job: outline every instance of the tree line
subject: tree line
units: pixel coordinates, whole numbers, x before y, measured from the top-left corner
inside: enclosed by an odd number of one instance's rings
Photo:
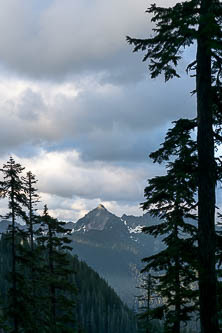
[[[24,167],[17,163],[11,156],[9,160],[0,170],[4,178],[0,183],[0,198],[8,199],[8,213],[1,217],[10,221],[9,227],[7,233],[2,236],[4,242],[10,250],[10,259],[8,263],[9,267],[7,279],[7,293],[2,311],[1,325],[5,332],[11,332],[77,332],[75,301],[76,297],[76,290],[74,273],[68,254],[72,249],[70,245],[71,240],[68,237],[70,230],[65,227],[65,222],[61,222],[49,215],[47,205],[44,206],[44,210],[42,216],[37,215],[37,205],[39,198],[36,187],[37,179],[30,171],[25,176],[23,175]]]
[[[70,261],[70,266],[75,274],[74,282],[78,293],[74,295],[76,304],[74,313],[75,323],[72,332],[93,333],[133,333],[137,332],[136,325],[136,319],[134,313],[125,305],[122,302],[113,289],[108,286],[105,280],[104,280],[84,262],[80,261],[77,257],[67,254]],[[8,305],[8,291],[10,287],[10,280],[7,279],[7,275],[11,273],[11,245],[7,236],[8,235],[3,234],[0,240],[0,278],[1,304],[0,308],[3,313],[1,327],[6,326],[5,310]],[[27,320],[23,328],[24,332],[28,331],[28,328],[34,330],[51,332],[44,327],[44,322],[39,322],[36,328],[32,327]],[[39,297],[39,311],[44,312],[44,304]],[[8,333],[12,330],[13,326],[8,324],[8,329],[4,329],[4,332]],[[42,284],[41,289],[42,296],[46,295],[45,288]],[[23,272],[24,277],[22,278],[27,282],[27,272]],[[28,321],[29,319],[29,313],[24,313]],[[66,331],[66,328],[60,332]],[[40,289],[38,286],[38,292]]]
[[[3,222],[8,221],[8,228],[6,232],[1,234],[0,243],[0,333],[16,333],[20,332],[29,333],[71,333],[135,333],[137,324],[135,316],[108,285],[103,279],[83,262],[79,261],[77,257],[72,255],[73,250],[70,237],[71,229],[67,228],[66,223],[50,216],[47,205],[44,205],[43,213],[39,215],[37,208],[40,198],[36,187],[37,179],[30,171],[24,175],[24,168],[11,157],[0,170],[3,179],[0,183],[0,197],[8,200],[8,213],[1,217]]]

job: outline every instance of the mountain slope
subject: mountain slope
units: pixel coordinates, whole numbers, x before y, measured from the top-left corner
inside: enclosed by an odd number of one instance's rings
[[[75,276],[75,280],[78,292],[77,291],[76,308],[76,319],[78,326],[82,328],[81,332],[88,333],[136,333],[136,322],[134,313],[127,308],[111,287],[107,285],[106,281],[103,279],[84,262],[80,261],[75,257],[70,257],[73,269],[76,273]],[[8,300],[8,290],[10,283],[7,277],[11,267],[11,249],[10,242],[3,237],[0,240],[0,279],[1,301],[1,306],[7,306]]]
[[[140,285],[140,271],[143,266],[141,259],[151,255],[160,250],[161,246],[161,242],[148,235],[141,233],[141,227],[158,223],[158,220],[153,218],[147,213],[142,216],[129,216],[125,214],[121,217],[116,216],[107,210],[101,203],[99,206],[91,211],[75,223],[71,222],[66,223],[66,227],[72,230],[71,239],[72,239],[73,253],[83,260],[103,277],[115,290],[125,303],[126,302],[132,308],[135,304],[135,297],[138,293],[137,286]],[[0,223],[0,232],[5,232],[9,223],[7,220]]]
[[[138,293],[136,288],[139,284],[139,272],[142,268],[141,259],[154,253],[160,246],[153,237],[148,236],[141,233],[141,227],[149,224],[157,223],[157,220],[152,219],[149,214],[138,217],[123,215],[121,218],[109,212],[103,205],[100,205],[91,211],[73,225],[72,239],[73,243],[73,252],[86,262],[102,276],[104,277],[126,303],[132,307],[134,305],[135,297]]]

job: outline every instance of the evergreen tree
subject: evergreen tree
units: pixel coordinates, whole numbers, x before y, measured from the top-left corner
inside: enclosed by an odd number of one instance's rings
[[[152,272],[157,284],[155,291],[164,299],[164,303],[151,311],[152,317],[162,319],[165,315],[165,332],[179,333],[181,328],[181,322],[187,323],[196,309],[197,297],[197,291],[192,288],[196,280],[197,260],[197,251],[196,247],[197,237],[197,230],[193,223],[188,222],[187,219],[195,221],[196,217],[192,212],[196,208],[195,195],[197,186],[196,173],[197,166],[196,145],[191,138],[191,131],[195,125],[195,121],[182,119],[178,121],[173,129],[168,131],[163,147],[156,152],[149,155],[156,161],[161,162],[174,156],[173,162],[167,162],[167,174],[149,180],[149,184],[145,189],[145,196],[147,200],[143,204],[143,209],[149,210],[151,215],[159,217],[162,222],[156,225],[145,227],[143,231],[155,237],[162,236],[165,249],[158,253],[142,260],[147,263],[143,271]]]
[[[41,218],[41,234],[37,240],[43,252],[46,253],[46,262],[42,268],[43,272],[42,276],[45,281],[45,288],[44,295],[46,303],[45,305],[46,313],[46,319],[45,326],[47,326],[50,331],[61,333],[76,332],[76,327],[75,302],[76,289],[74,281],[74,272],[67,253],[73,249],[69,245],[71,241],[68,237],[70,230],[65,228],[65,222],[58,221],[57,219],[53,218],[49,215],[47,206],[45,204],[43,216]]]
[[[27,221],[29,237],[30,237],[30,245],[32,253],[34,250],[34,239],[35,229],[34,231],[35,225],[39,223],[39,218],[35,213],[37,209],[36,206],[38,202],[39,204],[39,196],[37,192],[38,191],[36,187],[37,180],[35,176],[35,174],[34,176],[30,170],[23,179],[27,198],[28,216]]]
[[[5,218],[7,219],[11,219],[10,231],[11,245],[12,256],[11,273],[12,286],[10,289],[10,296],[11,302],[8,308],[8,312],[10,317],[13,321],[13,332],[17,333],[19,331],[19,327],[25,316],[25,314],[21,312],[21,291],[19,287],[19,283],[22,283],[23,279],[18,270],[18,256],[17,247],[20,240],[20,235],[18,227],[16,227],[16,218],[25,219],[26,216],[23,207],[26,206],[26,198],[21,177],[22,171],[25,169],[20,164],[16,163],[11,156],[9,160],[0,170],[3,174],[4,180],[0,182],[0,194],[1,198],[7,197],[8,201],[9,211]]]
[[[219,211],[217,215],[218,218],[216,228],[216,253],[216,258],[217,278],[217,287],[218,307],[218,315],[220,327],[221,330],[222,326],[222,221],[222,215]]]
[[[219,212],[218,214],[219,220],[217,224],[217,238],[216,236],[217,241],[216,254],[217,272],[218,282],[217,280],[218,286],[218,313],[219,323],[221,323],[222,317],[222,283],[221,279],[222,275],[222,228],[221,230],[222,225],[221,220],[222,216]]]
[[[20,176],[24,169],[11,158],[9,162],[3,166],[4,180],[1,184],[1,197],[8,197],[10,210],[6,217],[12,220],[9,231],[0,238],[0,286],[3,296],[3,310],[7,307],[8,315],[9,332],[38,333],[59,332],[63,333],[74,332],[82,333],[87,331],[83,328],[90,324],[90,333],[102,333],[107,329],[107,333],[135,333],[136,325],[133,313],[123,304],[111,288],[94,272],[86,264],[78,262],[77,258],[73,258],[69,253],[71,249],[69,236],[70,230],[66,228],[66,223],[52,218],[49,214],[46,205],[42,217],[38,217],[35,212],[36,204],[39,200],[35,186],[37,179],[29,172],[26,178]],[[4,313],[1,318],[1,305],[0,308],[0,329],[4,328],[4,333],[8,332],[5,323]],[[20,219],[26,222],[26,226],[17,227]],[[15,300],[14,298],[13,279],[16,279]],[[80,295],[76,296],[76,287],[77,281]],[[12,271],[13,262],[15,262],[14,275]],[[11,280],[5,278],[10,273]],[[75,308],[78,301],[78,309]],[[23,205],[26,211],[27,215],[23,209]],[[12,232],[14,227],[14,238]]]
[[[34,234],[33,227],[36,217],[34,213],[34,207],[38,200],[38,196],[34,187],[35,182],[35,177],[29,172],[26,179],[21,175],[24,169],[11,158],[9,162],[3,166],[4,180],[1,184],[2,190],[2,197],[8,196],[10,210],[6,217],[12,219],[12,224],[9,232],[7,236],[12,247],[12,268],[11,272],[12,288],[9,289],[9,295],[11,299],[11,303],[9,303],[8,310],[9,317],[14,319],[14,332],[20,331],[32,333],[42,332],[39,311],[41,314],[41,308],[37,291],[38,286],[37,285],[40,280],[38,274],[38,270],[42,259],[38,254],[38,249],[34,244]],[[22,219],[26,224],[27,228],[20,228],[16,222],[16,218]],[[28,216],[26,212],[28,208]]]
[[[26,197],[27,214],[26,217],[26,229],[23,233],[25,239],[24,243],[20,248],[20,255],[21,267],[22,271],[25,276],[26,280],[26,288],[30,297],[26,301],[26,307],[30,309],[29,312],[29,319],[24,328],[24,332],[37,333],[44,332],[43,327],[43,313],[41,304],[42,300],[41,289],[42,287],[40,274],[43,263],[43,258],[40,249],[37,245],[35,241],[39,234],[39,217],[36,213],[36,206],[39,201],[39,197],[36,186],[37,181],[35,177],[30,170],[26,175],[27,176],[22,178],[24,185],[24,189]]]
[[[79,261],[77,257],[68,255],[70,259],[72,270],[76,272],[75,276],[76,284],[78,291],[76,299],[77,324],[77,333],[134,333],[136,332],[136,324],[135,317],[132,311],[127,308],[127,306],[122,303],[120,299],[115,293],[112,288],[109,287],[104,279],[100,278],[98,274],[90,269],[85,262]],[[6,274],[11,270],[11,244],[7,234],[3,234],[0,240],[0,289],[3,295],[3,307],[8,305],[8,294],[9,282],[6,278]],[[43,312],[42,320],[40,317],[39,328],[38,332],[45,333],[51,333],[48,323],[49,323],[47,315],[49,306],[48,305],[49,293],[48,282],[41,285],[38,284],[38,292],[41,296],[41,304],[39,305]],[[46,272],[41,269],[40,276],[44,283],[45,282]],[[86,329],[90,317],[91,319],[91,332]],[[104,324],[107,318],[108,322],[107,331]],[[26,323],[25,331],[27,331],[29,323]],[[42,257],[46,259],[46,254],[42,253]],[[39,319],[39,314],[36,315]],[[159,331],[153,331],[156,333]]]
[[[176,67],[181,57],[182,50],[196,41],[197,51],[195,60],[188,66],[188,70],[195,69],[196,82],[197,104],[197,124],[198,128],[197,137],[198,163],[198,226],[199,260],[200,264],[199,275],[200,301],[200,309],[201,329],[202,333],[219,332],[217,316],[216,293],[215,252],[215,224],[214,220],[215,210],[215,195],[216,171],[214,157],[213,122],[213,107],[212,85],[221,86],[221,62],[222,58],[221,49],[221,23],[222,5],[219,0],[191,0],[177,3],[172,7],[167,8],[159,7],[154,4],[146,11],[154,15],[152,20],[156,25],[154,32],[154,36],[146,39],[138,39],[127,37],[128,42],[135,45],[134,51],[142,50],[146,52],[144,60],[150,59],[149,68],[151,72],[151,77],[155,77],[163,72],[166,80],[180,76],[177,72]]]
[[[137,296],[139,305],[140,305],[138,315],[137,313],[138,321],[138,333],[145,333],[158,332],[158,330],[153,320],[152,319],[152,301],[155,297],[154,290],[154,281],[150,273],[149,272],[147,276],[146,277],[142,279],[142,283],[138,288],[142,290],[143,294],[139,296]]]

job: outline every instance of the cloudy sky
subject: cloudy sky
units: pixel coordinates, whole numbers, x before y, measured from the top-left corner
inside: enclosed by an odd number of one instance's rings
[[[0,22],[0,141],[0,164],[5,163],[11,155],[19,162],[36,175],[39,181],[38,186],[42,200],[40,207],[46,202],[53,216],[68,220],[76,220],[101,202],[110,210],[118,215],[123,213],[139,215],[143,213],[138,204],[143,201],[143,192],[147,179],[163,172],[161,168],[150,161],[148,157],[149,153],[155,150],[163,140],[166,131],[172,121],[182,117],[192,117],[195,113],[195,98],[188,93],[194,89],[194,83],[184,72],[184,67],[191,57],[191,52],[186,52],[179,68],[181,79],[177,79],[165,84],[163,78],[150,80],[146,63],[141,62],[142,54],[133,54],[130,46],[126,44],[125,36],[144,37],[150,33],[152,28],[149,15],[144,13],[150,1],[140,0],[43,0],[8,0],[1,3]],[[6,202],[0,202],[2,212]]]

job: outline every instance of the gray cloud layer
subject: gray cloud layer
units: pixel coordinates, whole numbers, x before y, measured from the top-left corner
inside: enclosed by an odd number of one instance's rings
[[[87,160],[126,161],[137,161],[146,159],[147,154],[151,151],[158,141],[158,137],[169,122],[182,116],[186,117],[193,116],[195,108],[194,99],[189,94],[189,80],[185,79],[181,80],[184,85],[178,85],[178,81],[173,81],[167,85],[158,81],[143,81],[139,83],[122,86],[107,84],[91,81],[82,88],[77,96],[69,95],[62,91],[54,94],[50,101],[45,96],[45,87],[40,85],[37,92],[34,87],[25,88],[20,94],[5,99],[0,97],[0,105],[1,109],[0,118],[2,129],[0,136],[0,140],[4,140],[4,144],[1,148],[2,153],[6,152],[27,144],[41,147],[43,145],[45,149],[53,148],[59,150],[74,147],[82,153],[83,159]],[[75,92],[75,84],[69,90]]]
[[[120,79],[138,76],[138,63],[135,71],[135,64],[124,39],[127,34],[140,34],[149,27],[144,13],[146,6],[143,0],[115,0],[111,1],[105,0],[99,0],[91,2],[87,0],[55,0],[47,3],[46,7],[36,9],[36,0],[32,0],[20,2],[16,0],[9,0],[2,3],[0,26],[0,58],[2,63],[20,73],[24,73],[36,77],[62,77],[70,73],[79,73],[91,71],[108,71],[107,75]]]
[[[132,212],[141,200],[146,179],[163,170],[153,165],[147,158],[149,153],[158,147],[170,122],[181,117],[192,117],[195,113],[195,98],[189,97],[189,91],[193,90],[193,82],[182,74],[182,80],[174,80],[166,85],[161,78],[152,81],[148,78],[147,65],[141,62],[142,54],[132,54],[132,49],[126,44],[125,35],[145,37],[152,30],[148,15],[143,14],[149,3],[139,0],[94,0],[47,0],[43,1],[31,0],[27,1],[7,0],[2,3],[0,17],[0,119],[1,126],[0,137],[0,156],[3,162],[11,153],[30,169],[38,175],[41,193],[50,203],[57,215],[65,214],[69,216],[71,209],[76,210],[77,217],[102,200],[109,207],[117,212],[127,208]],[[187,53],[185,61],[189,61],[193,54]]]

